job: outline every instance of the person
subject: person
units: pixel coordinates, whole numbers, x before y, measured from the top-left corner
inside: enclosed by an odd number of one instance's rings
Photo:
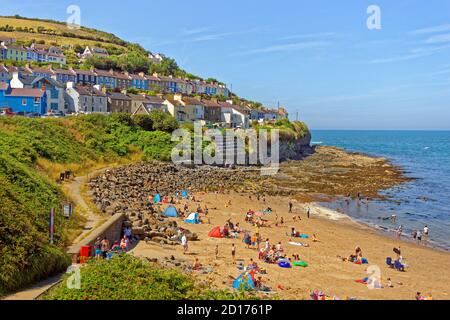
[[[219,251],[219,247],[220,246],[216,245],[215,250],[215,258],[218,259]]]
[[[202,264],[200,263],[198,258],[196,258],[192,266],[192,269],[195,270],[200,270],[202,268]]]
[[[307,213],[307,217],[309,220],[310,216],[310,209],[308,206]]]
[[[247,232],[246,231],[243,238],[243,242],[247,245],[247,248],[250,248],[251,242],[251,238],[249,233]]]
[[[127,239],[131,242],[132,240],[132,231],[131,227],[126,227],[128,228],[125,228],[124,234]]]
[[[125,238],[124,236],[121,241],[120,246],[123,252],[126,252],[127,250],[128,245],[127,240],[126,236]]]
[[[429,229],[427,225],[426,224],[423,230],[424,241],[425,240],[429,239],[428,238]]]
[[[280,219],[280,225],[283,225],[284,224],[284,220],[282,216]]]
[[[279,242],[276,247],[276,249],[278,252],[282,252],[283,250],[281,243],[282,242]]]
[[[265,246],[264,250],[266,251],[270,250],[270,245],[269,238],[267,238],[265,242]]]
[[[417,300],[425,300],[423,296],[422,296],[420,292],[417,292],[415,298]]]
[[[292,213],[293,204],[292,201],[289,201],[289,213]]]
[[[121,248],[118,241],[114,241],[113,245],[111,249],[111,251],[117,251],[121,250]]]
[[[422,234],[420,230],[417,232],[417,240],[419,244],[422,240]]]
[[[252,270],[253,269],[257,269],[257,265],[253,260],[252,258],[251,258],[248,265],[248,269]]]
[[[412,232],[412,236],[415,241],[417,238],[417,230],[415,230]]]
[[[355,251],[355,255],[358,260],[361,258],[362,258],[362,251],[360,247],[358,246],[356,246]]]
[[[403,232],[403,227],[401,224],[397,230],[397,235],[398,239],[400,239]]]
[[[104,238],[101,242],[101,249],[103,258],[105,258],[107,257],[107,253],[109,250],[110,249],[110,245],[108,240],[105,236]]]
[[[209,211],[208,207],[206,206],[208,205],[205,205],[204,214],[207,215],[208,215]]]
[[[231,254],[232,256],[233,263],[235,263],[236,259],[235,257],[236,253],[236,248],[234,244],[232,244]]]
[[[182,244],[184,254],[186,254],[188,249],[188,241],[185,233],[183,233],[181,240],[181,246]]]
[[[318,242],[318,240],[315,234],[313,234],[312,237],[312,241],[314,242]]]

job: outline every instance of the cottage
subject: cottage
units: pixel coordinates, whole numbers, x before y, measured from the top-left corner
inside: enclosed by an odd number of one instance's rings
[[[84,60],[85,59],[92,56],[103,57],[108,57],[109,55],[108,51],[106,49],[98,47],[91,47],[87,46],[81,56]]]
[[[8,84],[6,83],[0,83],[0,108],[2,109],[7,108],[12,110],[12,112],[34,113],[45,114],[47,109],[47,102],[46,91],[39,89],[13,88]]]
[[[152,74],[154,75],[145,75],[146,80],[148,81],[148,86],[150,91],[151,90],[157,92],[163,92],[163,88],[161,82],[161,80],[159,79],[157,74]]]
[[[117,88],[124,90],[128,89],[132,87],[132,81],[131,77],[124,73],[118,72],[112,72],[113,76],[116,80]]]
[[[201,101],[204,105],[204,113],[205,119],[208,123],[212,124],[216,124],[220,123],[222,119],[221,110],[221,106],[217,101],[216,99],[206,100],[208,99],[202,99]]]
[[[4,65],[0,65],[0,83],[5,83],[9,81],[10,79],[9,71],[8,70]]]
[[[76,83],[84,86],[85,85],[90,85],[92,86],[97,84],[97,75],[94,71],[93,69],[89,70],[83,70],[79,69],[75,70],[71,68],[69,68],[69,70],[74,71],[77,77]]]
[[[76,85],[71,82],[67,83],[66,95],[66,100],[68,104],[68,110],[78,113],[107,113],[107,98],[106,94],[101,91],[99,86],[86,86]]]
[[[122,93],[118,92],[108,92],[107,95],[108,112],[112,112],[113,113],[117,112],[128,113],[132,113],[132,99],[126,95]]]
[[[177,121],[182,122],[187,121],[187,114],[184,106],[180,101],[172,99],[173,98],[167,98],[164,102],[165,106],[166,105],[169,112]]]
[[[130,74],[127,72],[126,71],[125,75],[131,78],[131,87],[132,87],[139,90],[149,90],[149,80],[146,78],[144,73],[134,74]]]
[[[53,78],[45,78],[41,76],[19,76],[19,72],[14,72],[10,84],[11,88],[16,89],[20,89],[24,88],[31,89],[38,89],[45,90],[47,98],[47,106],[48,110],[58,111],[62,111],[66,112],[68,111],[65,104],[65,85],[55,80],[56,76],[53,76]]]
[[[186,120],[189,121],[202,121],[204,125],[205,123],[205,107],[201,100],[199,99],[193,98],[179,94],[178,93],[174,95],[174,100],[178,101],[185,107],[184,112],[185,110],[187,118]]]
[[[96,75],[96,84],[102,86],[100,87],[105,87],[110,89],[114,89],[118,87],[117,80],[115,76],[114,72],[112,69],[108,71],[99,69],[94,69],[92,70]]]

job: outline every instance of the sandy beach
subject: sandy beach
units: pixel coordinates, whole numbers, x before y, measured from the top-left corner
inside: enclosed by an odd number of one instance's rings
[[[184,255],[181,246],[163,246],[153,243],[140,242],[133,252],[136,256],[163,259],[172,255],[177,259],[191,263],[197,258],[205,266],[212,266],[214,271],[208,274],[195,273],[199,280],[207,281],[217,288],[230,288],[231,281],[241,273],[231,261],[231,247],[234,242],[237,249],[236,257],[247,265],[251,257],[258,262],[259,266],[267,270],[267,275],[261,275],[268,285],[282,299],[310,299],[309,295],[312,290],[322,290],[327,294],[342,299],[352,297],[359,299],[414,299],[417,290],[426,296],[432,295],[433,299],[450,299],[450,280],[446,272],[450,267],[450,257],[449,253],[402,241],[381,234],[375,230],[357,223],[339,213],[308,203],[294,202],[293,213],[288,213],[288,203],[290,198],[268,196],[265,203],[247,195],[234,193],[228,194],[198,193],[194,194],[202,207],[207,205],[209,209],[208,218],[202,217],[206,223],[198,225],[189,225],[176,218],[180,226],[188,228],[199,235],[199,241],[189,242],[189,254]],[[214,226],[223,226],[228,219],[253,233],[255,228],[244,221],[247,209],[262,210],[269,206],[273,209],[273,213],[266,217],[273,226],[260,228],[263,239],[269,238],[271,244],[281,243],[289,257],[293,254],[299,254],[301,258],[310,265],[306,268],[281,269],[278,265],[266,264],[258,260],[257,249],[247,249],[241,239],[222,239],[210,238],[206,235]],[[369,276],[366,269],[371,266],[378,266],[383,284],[390,278],[394,288],[370,289],[365,285],[354,281]],[[394,257],[393,248],[399,245],[409,266],[404,273],[389,268],[385,262],[386,256]],[[320,242],[313,242],[309,239],[301,241],[310,245],[309,247],[297,247],[288,244],[290,237],[285,234],[293,227],[298,231],[310,235],[315,234]],[[366,265],[359,265],[343,261],[336,256],[346,257],[354,252],[355,246],[360,246],[364,256],[370,263]],[[284,225],[278,227],[274,225],[276,216],[284,218]],[[293,215],[301,216],[302,221],[293,222]],[[219,245],[219,257],[215,259],[215,246]],[[309,220],[306,215],[307,207],[311,207],[311,216]],[[231,207],[226,206],[231,199]],[[199,205],[190,203],[191,207]]]

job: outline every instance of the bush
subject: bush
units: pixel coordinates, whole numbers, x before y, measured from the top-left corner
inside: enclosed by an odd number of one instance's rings
[[[69,274],[64,277],[62,283],[51,290],[43,299],[49,300],[179,300],[186,299],[190,300],[203,299],[247,299],[252,297],[247,294],[230,292],[225,290],[215,291],[198,285],[192,277],[174,269],[165,269],[127,254],[115,256],[110,260],[93,260],[80,269],[81,283],[81,288],[77,290],[68,289],[66,284]]]
[[[153,111],[149,114],[153,122],[153,130],[157,131],[172,132],[178,128],[178,124],[175,118],[169,114],[165,112],[161,111]]]
[[[149,115],[135,115],[133,119],[135,125],[146,131],[152,131],[153,129],[153,121],[151,116]]]

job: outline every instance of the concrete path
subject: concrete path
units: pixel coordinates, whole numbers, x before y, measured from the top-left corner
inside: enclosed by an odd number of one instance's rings
[[[87,220],[81,233],[74,241],[72,245],[76,245],[101,223],[104,218],[98,215],[93,211],[89,207],[82,196],[81,187],[89,181],[93,177],[109,169],[110,168],[104,168],[92,172],[84,176],[77,177],[64,186],[68,191],[72,200],[84,214],[86,216]],[[44,293],[59,282],[63,274],[62,274],[49,278],[27,288],[7,296],[2,299],[4,300],[35,300]]]

